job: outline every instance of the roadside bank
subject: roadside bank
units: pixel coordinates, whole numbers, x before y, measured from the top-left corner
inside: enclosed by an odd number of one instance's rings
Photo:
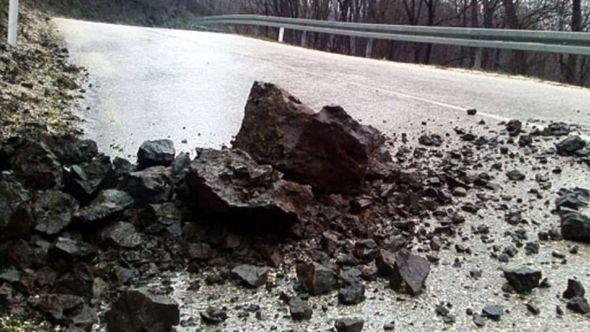
[[[67,135],[79,135],[80,131],[76,127],[79,120],[76,114],[76,103],[82,96],[84,91],[80,86],[85,74],[82,68],[68,63],[68,53],[48,16],[28,6],[22,6],[20,11],[19,40],[17,47],[9,47],[6,42],[6,19],[0,19],[0,138],[31,133],[47,133],[60,136]],[[6,8],[0,8],[0,12],[6,12]],[[3,5],[8,5],[6,0]]]

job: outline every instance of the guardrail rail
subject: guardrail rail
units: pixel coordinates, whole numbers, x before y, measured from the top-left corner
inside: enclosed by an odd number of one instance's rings
[[[271,27],[279,29],[279,42],[283,41],[285,29],[348,36],[353,37],[368,38],[366,55],[370,56],[372,52],[373,40],[377,39],[468,47],[477,49],[474,67],[481,68],[482,49],[500,49],[590,56],[590,33],[578,32],[495,29],[442,27],[399,25],[377,24],[330,21],[253,15],[224,15],[198,18],[195,23],[201,26],[220,25],[242,25]]]

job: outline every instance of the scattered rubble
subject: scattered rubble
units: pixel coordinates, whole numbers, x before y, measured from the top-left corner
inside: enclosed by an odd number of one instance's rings
[[[515,163],[501,164],[502,158],[518,159],[516,152],[538,147],[505,140],[526,136],[520,123],[511,121],[502,135],[487,138],[456,129],[462,148],[454,149],[448,136],[427,133],[413,150],[402,145],[392,157],[381,151],[386,138],[373,128],[360,125],[336,106],[314,113],[293,97],[273,85],[256,83],[249,101],[246,119],[232,149],[198,149],[195,159],[186,154],[175,155],[174,146],[165,140],[145,142],[138,153],[138,164],[101,155],[92,141],[42,135],[0,141],[0,267],[0,304],[14,309],[16,314],[67,328],[88,329],[105,310],[98,303],[109,303],[102,323],[110,331],[163,331],[179,324],[225,324],[235,318],[255,317],[263,322],[271,316],[254,303],[214,304],[198,308],[198,316],[180,319],[178,305],[170,299],[172,292],[170,276],[182,270],[207,276],[189,285],[193,289],[224,286],[230,281],[247,292],[277,294],[277,280],[291,288],[280,295],[282,315],[295,321],[309,320],[330,309],[330,305],[318,305],[315,297],[332,298],[334,306],[358,305],[384,292],[373,285],[387,285],[397,293],[396,301],[413,301],[415,296],[431,295],[427,287],[440,265],[455,269],[472,282],[481,282],[491,273],[482,266],[465,268],[470,258],[483,254],[475,241],[480,241],[499,265],[543,253],[545,241],[570,240],[588,242],[590,229],[587,213],[590,194],[586,188],[551,189],[551,169],[540,167],[532,173]],[[539,287],[551,287],[540,271],[523,266],[502,271],[508,283],[502,287],[507,298],[511,292],[526,294]],[[571,278],[561,300],[570,311],[584,314],[589,311],[582,283]],[[508,186],[527,186],[529,200],[543,200],[547,207],[546,221],[537,220],[523,199],[504,190]],[[511,313],[502,306],[489,304],[480,313],[470,312],[474,326],[482,326]],[[450,303],[439,303],[433,311],[442,324],[458,324],[461,313]],[[370,322],[352,318],[335,320],[336,331],[360,331]],[[570,248],[548,254],[555,264],[564,264],[578,251]],[[487,164],[473,156],[479,148],[497,152]],[[493,221],[485,215],[495,208],[504,233],[497,234]],[[533,316],[541,313],[537,298],[526,301],[526,308]],[[530,158],[567,158],[550,149]],[[325,151],[344,153],[326,161],[318,157]],[[333,141],[323,136],[323,130],[340,139],[340,143],[318,144]],[[265,141],[257,146],[253,130],[262,132]],[[552,137],[566,135],[564,129],[554,126]],[[22,301],[33,294],[39,294],[38,301]],[[144,287],[157,278],[161,285]],[[290,162],[309,154],[295,166]],[[391,331],[393,322],[382,327]],[[538,229],[538,239],[530,230]]]

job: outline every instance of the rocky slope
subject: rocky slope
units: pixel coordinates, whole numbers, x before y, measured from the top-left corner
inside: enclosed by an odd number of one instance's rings
[[[81,97],[83,90],[79,87],[79,83],[83,76],[82,69],[67,63],[68,53],[63,47],[48,17],[36,10],[32,10],[27,6],[21,6],[19,41],[17,47],[10,47],[5,43],[6,29],[6,20],[0,20],[0,29],[2,41],[0,49],[0,137],[4,138],[24,132],[46,132],[60,135],[77,133],[76,124],[78,119],[74,114],[76,100]]]

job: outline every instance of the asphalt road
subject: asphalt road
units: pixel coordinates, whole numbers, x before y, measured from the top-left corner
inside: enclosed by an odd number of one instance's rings
[[[90,109],[82,115],[88,122],[83,126],[88,136],[97,139],[101,149],[111,154],[132,157],[143,140],[168,137],[174,140],[178,150],[190,150],[194,147],[218,147],[229,142],[239,128],[250,87],[255,80],[269,81],[280,85],[316,109],[328,104],[340,104],[352,115],[388,133],[409,132],[423,129],[422,121],[429,120],[432,128],[449,129],[456,125],[466,126],[482,119],[493,122],[513,118],[524,120],[564,121],[590,126],[590,90],[553,84],[530,79],[383,61],[337,55],[233,35],[213,33],[132,27],[63,19],[54,19],[70,48],[73,61],[88,68],[93,86],[89,91],[86,99]],[[465,116],[465,108],[477,108],[479,117],[474,118]]]
[[[350,114],[390,135],[406,132],[411,141],[416,141],[418,132],[451,132],[455,126],[466,128],[478,135],[489,135],[501,129],[495,123],[512,118],[530,120],[531,126],[564,120],[582,126],[581,132],[587,133],[590,125],[590,90],[504,76],[341,56],[237,36],[211,33],[139,28],[56,19],[75,61],[89,69],[91,85],[86,100],[90,109],[84,112],[86,134],[99,142],[101,150],[114,155],[132,156],[143,140],[170,137],[180,150],[228,144],[240,125],[246,100],[253,80],[276,82],[316,109],[326,104],[337,103],[345,107]],[[529,296],[507,296],[501,290],[504,279],[500,270],[507,265],[491,257],[489,248],[472,229],[473,225],[490,224],[490,236],[502,247],[511,245],[510,233],[515,229],[504,221],[504,206],[516,204],[530,207],[523,217],[534,222],[519,225],[534,242],[539,230],[558,226],[559,220],[548,211],[560,188],[577,186],[590,188],[587,166],[566,159],[550,158],[547,165],[540,164],[535,157],[508,145],[517,158],[502,160],[507,169],[519,167],[527,176],[527,182],[505,184],[502,201],[496,196],[477,214],[467,216],[452,242],[468,244],[473,254],[461,254],[451,246],[440,252],[440,264],[432,266],[425,296],[409,298],[393,292],[381,281],[367,284],[367,299],[361,304],[349,307],[338,306],[335,294],[309,299],[315,307],[313,319],[304,323],[291,322],[285,307],[278,300],[278,292],[292,288],[292,268],[273,291],[256,292],[227,285],[187,290],[189,283],[199,279],[203,285],[207,269],[195,274],[180,273],[174,276],[174,297],[181,303],[183,326],[179,331],[218,331],[218,326],[203,326],[197,316],[209,305],[230,307],[230,317],[222,330],[268,331],[272,329],[300,331],[325,331],[332,327],[335,318],[356,316],[367,320],[365,331],[382,331],[384,324],[394,321],[398,331],[476,331],[468,310],[479,312],[485,305],[500,304],[509,312],[498,322],[487,321],[482,331],[588,331],[588,318],[568,312],[562,317],[556,314],[556,306],[566,307],[560,296],[569,278],[577,277],[587,288],[590,283],[590,245],[579,244],[578,254],[569,254],[574,243],[563,241],[541,242],[539,254],[530,256],[521,252],[510,260],[510,266],[527,265],[540,268],[553,286],[548,289],[539,289]],[[239,319],[237,305],[259,304],[267,319],[258,321],[254,316]],[[442,302],[453,303],[452,313],[458,319],[454,325],[445,324],[433,311]],[[538,187],[533,174],[550,175],[553,186],[540,199],[529,193]],[[537,303],[542,313],[533,317],[524,305],[530,302]],[[495,163],[496,154],[475,150],[486,163]],[[483,276],[479,280],[468,276],[471,270],[483,270]],[[479,192],[472,192],[464,201],[479,201]],[[478,116],[467,116],[465,108],[478,108]],[[452,146],[459,142],[456,134],[444,139]],[[492,176],[504,179],[503,171],[490,169]],[[554,142],[541,139],[537,144],[544,149]],[[425,225],[438,225],[434,215]],[[566,254],[567,259],[556,259],[555,252]],[[558,166],[564,170],[558,174],[551,172]],[[454,267],[458,259],[462,267]]]

